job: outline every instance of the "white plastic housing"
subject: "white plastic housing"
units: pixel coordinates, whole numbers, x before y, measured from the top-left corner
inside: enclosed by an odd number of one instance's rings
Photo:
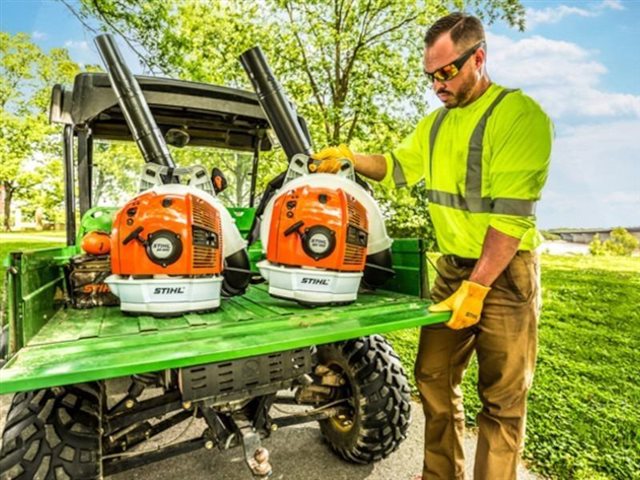
[[[324,173],[311,174],[296,178],[287,183],[271,198],[264,212],[260,227],[260,235],[263,251],[267,253],[270,226],[275,202],[280,196],[291,190],[304,186],[319,188],[341,189],[356,198],[366,208],[369,224],[367,255],[374,254],[390,248],[392,244],[392,240],[387,234],[383,216],[377,203],[370,194],[352,180],[337,175]]]
[[[161,314],[173,314],[218,308],[220,304],[220,296],[222,277],[194,278],[169,277],[163,278],[135,279],[129,276],[111,275],[104,280],[114,295],[120,297],[121,309],[126,312]]]
[[[312,268],[292,268],[274,265],[266,260],[257,263],[260,273],[268,282],[269,294],[275,296],[312,304],[319,304],[339,302],[350,302],[356,300],[362,272],[338,272]]]

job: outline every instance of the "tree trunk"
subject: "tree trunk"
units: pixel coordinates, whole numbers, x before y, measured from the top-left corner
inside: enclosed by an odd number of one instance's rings
[[[240,155],[236,153],[233,153],[233,157],[235,165],[236,189],[235,195],[236,197],[235,206],[240,207],[242,206],[242,204],[244,193],[244,182],[243,167]]]
[[[11,205],[12,198],[14,191],[9,181],[3,181],[4,191],[4,227],[5,231],[10,231],[11,229],[10,221],[11,213],[10,209]]]
[[[94,196],[92,205],[99,205],[101,200],[101,196],[106,182],[104,173],[99,169],[94,169],[94,172],[97,173],[96,177],[96,185],[94,189]]]

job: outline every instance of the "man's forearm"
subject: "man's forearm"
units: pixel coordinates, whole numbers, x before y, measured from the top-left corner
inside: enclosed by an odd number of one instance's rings
[[[382,180],[386,174],[386,160],[384,156],[379,154],[366,154],[354,153],[355,164],[354,165],[356,172],[357,172],[368,178],[378,181]]]
[[[490,226],[484,240],[482,254],[471,274],[469,280],[486,286],[491,286],[513,258],[517,251],[520,243],[520,239],[504,234]]]

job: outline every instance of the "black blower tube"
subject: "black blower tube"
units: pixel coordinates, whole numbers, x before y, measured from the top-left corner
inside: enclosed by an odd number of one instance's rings
[[[112,86],[124,115],[125,119],[134,139],[146,162],[154,163],[175,169],[175,163],[171,155],[147,103],[140,86],[124,61],[120,52],[112,36],[108,34],[103,34],[95,37],[95,43],[105,66]]]
[[[277,136],[289,160],[297,154],[311,155],[312,151],[310,138],[282,87],[273,74],[260,48],[256,46],[246,51],[240,55],[239,60],[248,75],[257,94],[260,104]]]
[[[248,286],[251,279],[252,273],[250,269],[250,260],[245,248],[225,258],[225,266],[223,273],[222,294],[228,297],[243,294]]]

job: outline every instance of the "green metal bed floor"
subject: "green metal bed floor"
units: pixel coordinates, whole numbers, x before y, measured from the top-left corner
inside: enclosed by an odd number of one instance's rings
[[[146,316],[123,315],[118,307],[100,307],[86,310],[62,309],[0,370],[0,394],[115,377],[172,368],[222,361],[271,353],[441,322],[449,318],[447,313],[432,314],[427,311],[428,301],[412,296],[389,292],[364,292],[352,305],[310,308],[269,296],[266,285],[251,286],[246,295],[224,300],[216,312],[186,314],[179,317],[163,319]]]

